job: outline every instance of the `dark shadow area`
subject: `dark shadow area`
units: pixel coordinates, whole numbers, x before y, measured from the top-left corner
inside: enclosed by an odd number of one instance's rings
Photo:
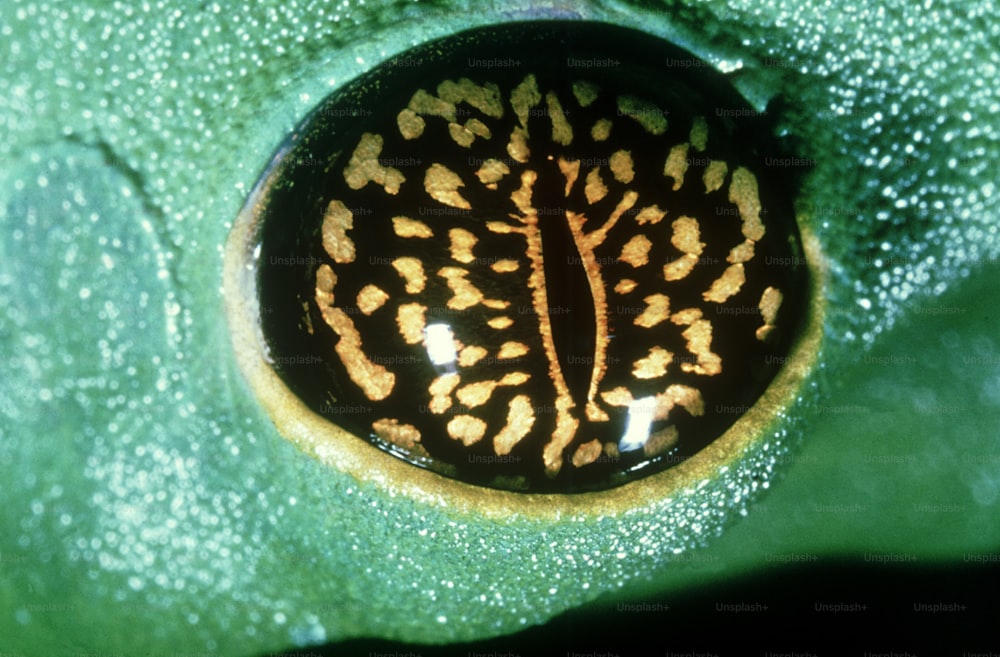
[[[358,639],[284,653],[283,657],[351,656],[366,657],[505,657],[547,655],[566,657],[621,657],[657,655],[664,657],[714,657],[753,655],[768,657],[822,657],[828,655],[870,657],[1000,657],[1000,567],[957,564],[890,566],[844,560],[826,568],[806,567],[777,567],[698,588],[645,599],[606,599],[513,635],[478,642],[443,646],[416,645],[377,639]]]

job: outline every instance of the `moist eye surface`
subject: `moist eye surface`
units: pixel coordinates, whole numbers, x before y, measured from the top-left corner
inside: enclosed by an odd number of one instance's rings
[[[521,491],[576,492],[606,489],[672,467],[722,435],[759,397],[782,366],[801,325],[808,278],[790,197],[792,186],[764,162],[779,155],[755,113],[721,76],[666,41],[603,24],[542,22],[481,28],[416,48],[382,64],[326,99],[286,140],[246,206],[258,216],[256,274],[260,327],[274,371],[308,407],[359,439],[423,468],[473,484]]]

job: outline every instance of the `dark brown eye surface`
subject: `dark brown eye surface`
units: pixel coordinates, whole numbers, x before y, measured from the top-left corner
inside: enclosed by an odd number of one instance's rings
[[[271,368],[307,408],[345,430],[345,440],[364,440],[410,463],[471,484],[529,492],[579,492],[606,489],[665,469],[688,458],[722,435],[760,397],[789,355],[807,306],[808,275],[787,185],[766,162],[778,156],[751,108],[723,79],[679,49],[643,34],[601,24],[543,22],[478,29],[422,46],[379,66],[326,99],[284,144],[244,209],[255,217],[253,261],[261,336]]]

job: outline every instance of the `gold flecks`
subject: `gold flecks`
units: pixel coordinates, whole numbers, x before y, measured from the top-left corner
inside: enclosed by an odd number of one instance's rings
[[[392,218],[393,230],[396,235],[403,238],[428,238],[433,237],[433,231],[424,222],[403,216],[397,216]]]
[[[401,135],[407,140],[415,139],[421,136],[426,126],[424,119],[407,107],[397,115],[397,124]]]
[[[593,204],[607,196],[608,190],[601,177],[600,172],[600,167],[594,167],[588,174],[586,178],[585,193],[588,203]]]
[[[428,92],[420,88],[411,98],[408,104],[408,108],[416,114],[438,116],[452,122],[456,119],[456,108],[455,104],[441,99],[428,93]]]
[[[494,329],[503,330],[514,324],[513,320],[507,316],[498,316],[487,321],[487,325]]]
[[[447,431],[450,437],[457,440],[461,440],[464,446],[468,447],[476,443],[484,437],[487,427],[487,423],[478,418],[468,415],[456,415],[447,423]]]
[[[512,372],[507,374],[500,380],[488,380],[471,383],[458,389],[456,393],[457,399],[468,408],[474,408],[487,403],[497,387],[504,386],[514,386],[524,384],[530,377],[526,372]]]
[[[423,334],[426,324],[425,314],[427,310],[426,306],[418,303],[407,303],[399,306],[397,312],[397,324],[401,335],[407,344],[417,344],[421,342],[423,338]]]
[[[638,268],[647,264],[649,252],[652,247],[652,243],[645,235],[639,234],[632,237],[623,247],[618,259],[630,265],[634,268]]]
[[[585,409],[585,413],[589,422],[608,422],[610,419],[606,412],[598,405],[596,401],[592,399],[588,399]],[[594,393],[596,395],[596,385],[592,386]]]
[[[687,276],[694,268],[698,262],[698,257],[691,254],[686,254],[665,265],[663,271],[665,280],[669,282],[681,280]]]
[[[337,278],[329,265],[323,264],[317,270],[315,298],[325,322],[340,338],[336,345],[335,350],[353,382],[360,387],[368,399],[375,401],[383,400],[393,391],[395,376],[383,366],[371,362],[363,350],[361,337],[352,320],[342,309],[333,306],[334,298],[333,291]]]
[[[655,326],[665,320],[670,316],[669,310],[670,306],[670,302],[669,297],[663,294],[658,293],[645,297],[643,300],[647,306],[641,314],[636,317],[633,321],[634,325],[649,328]]]
[[[672,232],[671,242],[675,247],[684,253],[697,256],[701,255],[704,243],[700,242],[700,226],[698,220],[694,218],[686,216],[681,216],[672,223],[673,234]]]
[[[733,247],[727,257],[727,261],[734,264],[747,262],[753,258],[755,253],[754,242],[748,239],[735,247]]]
[[[782,293],[776,288],[769,286],[764,291],[758,306],[765,324],[756,330],[756,338],[761,341],[767,340],[776,328],[775,321],[783,299]]]
[[[491,158],[484,161],[480,167],[475,173],[480,182],[488,186],[493,185],[495,189],[495,184],[501,180],[510,173],[510,169],[503,161]]]
[[[645,456],[650,458],[664,454],[676,445],[679,437],[679,433],[676,427],[672,425],[652,433],[649,438],[643,445],[643,451]]]
[[[450,251],[452,259],[465,264],[472,263],[475,259],[472,253],[472,250],[478,241],[477,237],[469,231],[461,228],[454,228],[449,231],[450,245]]]
[[[707,144],[708,130],[707,123],[704,117],[698,116],[693,119],[692,125],[689,138],[692,146],[696,151],[701,152],[705,150]]]
[[[441,99],[456,105],[464,101],[488,116],[495,118],[502,118],[503,112],[500,89],[496,84],[490,83],[480,86],[466,78],[462,78],[457,82],[448,80],[438,84],[437,93]]]
[[[571,461],[573,466],[579,468],[595,462],[602,452],[602,446],[599,440],[594,439],[580,445],[574,453]]]
[[[615,292],[622,295],[627,294],[634,290],[638,284],[635,280],[625,278],[618,281],[614,288]]]
[[[721,358],[710,350],[713,330],[711,322],[702,318],[702,310],[695,308],[689,308],[676,312],[670,320],[676,325],[689,327],[681,334],[687,341],[687,350],[698,359],[696,363],[682,362],[681,369],[686,372],[693,372],[698,374],[715,375],[722,371],[722,365]]]
[[[325,251],[336,263],[352,263],[355,258],[355,245],[346,233],[353,228],[353,213],[340,200],[333,200],[328,205],[324,215],[322,226],[322,243]]]
[[[766,229],[760,219],[761,205],[759,199],[757,182],[755,177],[749,170],[739,166],[733,173],[729,188],[729,201],[737,205],[742,221],[742,233],[747,239],[758,241],[763,238]]]
[[[681,406],[692,416],[704,416],[704,401],[700,391],[695,388],[681,384],[670,384],[665,391],[656,395],[653,400],[653,421],[661,421],[667,419],[671,410],[677,406]],[[618,407],[629,407],[635,400],[631,392],[622,385],[611,390],[603,392],[601,396],[608,405]]]
[[[658,346],[650,348],[646,357],[636,360],[633,364],[633,376],[640,379],[649,379],[656,378],[666,375],[667,368],[674,358],[672,353]]]
[[[736,263],[738,264],[728,266],[721,276],[712,281],[712,285],[707,292],[702,293],[702,298],[713,303],[721,303],[738,292],[746,281],[746,274],[743,270],[743,263]]]
[[[478,345],[469,345],[461,349],[458,354],[458,363],[460,367],[469,367],[474,365],[489,354],[488,350]]]
[[[528,353],[529,349],[527,345],[521,342],[509,341],[502,344],[497,356],[498,359],[515,359]]]
[[[688,157],[687,153],[689,145],[685,142],[672,147],[665,162],[663,171],[663,175],[671,177],[674,181],[672,189],[675,191],[679,190],[683,185],[684,177],[688,167]]]
[[[392,261],[392,265],[404,280],[406,292],[410,294],[418,294],[424,290],[426,283],[426,277],[422,263],[418,258],[406,256],[397,258]]]
[[[687,276],[697,264],[698,258],[701,254],[705,244],[700,241],[700,228],[698,220],[687,216],[682,216],[672,223],[673,234],[670,242],[679,250],[685,254],[664,266],[664,277],[666,281],[675,281],[680,280]]]
[[[724,183],[726,174],[728,171],[728,166],[725,161],[717,160],[712,160],[706,168],[703,175],[703,179],[706,194],[718,190]]]
[[[529,74],[519,85],[512,90],[510,101],[526,137],[527,133],[528,121],[530,109],[539,103],[542,97],[538,89],[535,77]]]
[[[306,329],[309,335],[314,335],[314,328],[312,324],[311,314],[309,311],[309,304],[307,301],[303,301],[300,305],[302,309],[302,316],[304,323]]]
[[[507,147],[507,152],[510,157],[521,164],[529,162],[531,152],[528,144],[527,133],[523,128],[515,127],[512,131]]]
[[[593,103],[598,97],[600,89],[596,84],[588,81],[575,81],[572,85],[572,91],[578,103],[581,107],[587,107]]]
[[[383,138],[379,135],[364,132],[343,173],[344,179],[350,188],[356,190],[361,189],[371,182],[381,185],[387,193],[394,195],[398,193],[400,185],[407,180],[398,169],[382,166],[378,159],[383,147]]]
[[[635,174],[633,160],[630,151],[622,150],[618,150],[610,156],[610,168],[615,179],[619,182],[627,184],[632,182]]]
[[[454,296],[447,303],[448,307],[455,310],[463,310],[483,302],[484,295],[475,285],[465,279],[470,272],[464,268],[452,267],[443,267],[438,271],[438,275],[445,279]]]
[[[511,302],[506,300],[492,299],[483,299],[481,303],[488,308],[494,309],[501,310],[508,308],[511,304]]]
[[[372,429],[377,436],[401,448],[412,452],[419,447],[424,456],[426,452],[420,445],[421,435],[418,429],[412,425],[402,424],[395,418],[383,418],[372,423]]]
[[[521,173],[521,187],[517,190],[511,193],[511,200],[525,218],[535,218],[536,211],[531,204],[532,202],[533,185],[537,179],[537,173],[533,170],[528,170]]]
[[[634,399],[630,391],[622,385],[615,388],[601,393],[601,397],[608,405],[618,407],[624,407],[629,405]]]
[[[434,379],[430,385],[428,391],[431,397],[428,407],[432,414],[442,414],[452,406],[453,402],[451,398],[451,393],[459,384],[461,379],[458,373],[452,373],[439,376]]]
[[[745,273],[743,263],[730,264],[720,277],[713,282],[708,291],[704,292],[702,296],[707,302],[722,303],[739,292],[745,280]]]
[[[359,309],[365,316],[370,315],[376,310],[383,306],[385,302],[389,299],[389,295],[384,291],[373,284],[369,284],[360,290],[357,296],[356,302]]]
[[[591,129],[591,137],[596,142],[602,142],[607,140],[610,136],[612,128],[612,121],[606,118],[602,118],[595,122]]]
[[[554,91],[549,91],[546,95],[546,100],[548,112],[552,125],[552,141],[565,146],[571,144],[573,139],[573,133],[572,128],[567,120],[564,112],[557,95]]]
[[[616,443],[610,442],[604,444],[603,451],[606,456],[612,459],[616,459],[620,457],[620,452]]]
[[[509,404],[506,424],[494,438],[494,450],[497,455],[502,456],[509,454],[516,445],[529,433],[535,422],[534,410],[527,395],[516,395]]]
[[[486,139],[490,139],[492,134],[488,127],[478,119],[472,118],[463,125],[453,122],[448,124],[449,133],[453,140],[459,145],[467,148],[471,146],[477,136]]]
[[[321,310],[325,307],[332,307],[335,302],[335,297],[333,291],[338,279],[334,271],[329,265],[323,264],[317,269],[316,276],[316,285],[315,298],[317,303]]]
[[[566,179],[564,195],[568,197],[572,187],[579,175],[580,164],[579,160],[568,161],[564,158],[560,157],[558,161],[558,165],[560,170]]]
[[[637,122],[648,132],[654,135],[661,135],[667,130],[667,121],[662,110],[656,105],[648,101],[629,95],[618,96],[617,103],[618,112],[631,118]]]
[[[452,207],[464,209],[471,209],[469,202],[461,196],[457,190],[465,185],[459,175],[439,163],[434,163],[428,169],[425,175],[424,186],[428,194],[436,200]]]
[[[515,260],[507,259],[503,259],[494,262],[489,266],[492,270],[498,273],[510,273],[518,270],[520,264]]]
[[[660,222],[666,214],[666,211],[660,209],[655,203],[654,205],[642,208],[636,216],[636,220],[639,225],[644,225],[648,223],[654,225]]]

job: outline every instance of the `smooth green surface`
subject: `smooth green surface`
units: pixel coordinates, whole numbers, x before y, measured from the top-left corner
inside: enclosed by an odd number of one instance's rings
[[[658,519],[646,515],[541,526],[521,518],[505,524],[458,518],[332,476],[277,437],[235,369],[222,312],[220,253],[233,217],[276,144],[330,89],[408,45],[471,25],[517,17],[515,9],[371,2],[359,5],[290,2],[193,6],[166,1],[147,4],[6,2],[0,10],[0,409],[0,652],[27,655],[212,653],[241,656],[361,634],[444,641],[510,632],[597,597],[695,585],[729,572],[767,567],[781,554],[907,554],[923,560],[961,561],[967,553],[996,553],[1000,544],[997,420],[1000,415],[997,213],[999,28],[993,3],[890,3],[875,9],[840,3],[579,4],[578,15],[635,26],[669,37],[729,72],[759,107],[774,95],[787,99],[777,124],[802,143],[802,156],[815,160],[800,207],[833,261],[832,309],[819,399],[801,450],[784,459],[785,476],[750,514],[705,548],[682,552],[696,523],[712,534],[734,492],[707,486],[701,499]]]

